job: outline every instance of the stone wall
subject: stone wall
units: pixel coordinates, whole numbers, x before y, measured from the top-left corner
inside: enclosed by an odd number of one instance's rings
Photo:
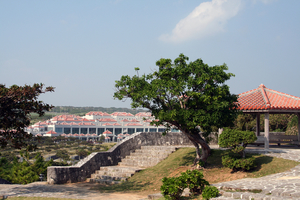
[[[141,146],[168,145],[192,145],[191,141],[184,135],[182,133],[178,132],[167,133],[164,137],[162,133],[152,132],[143,132],[141,133],[136,133],[125,139],[121,142],[116,145],[106,152],[96,152],[91,154],[80,162],[73,166],[52,166],[47,168],[47,182],[50,184],[56,184],[71,183],[85,181],[93,173],[97,170],[99,170],[100,166],[107,166],[116,165],[124,158],[132,152],[136,150],[141,148]]]

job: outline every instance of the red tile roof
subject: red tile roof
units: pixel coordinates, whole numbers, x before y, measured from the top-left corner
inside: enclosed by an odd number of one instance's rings
[[[102,133],[107,135],[109,134],[111,134],[113,133],[108,130],[107,130],[104,132]]]
[[[101,122],[117,122],[115,119],[111,118],[102,118],[98,120]]]
[[[109,123],[106,123],[102,124],[102,126],[112,126],[114,125]]]
[[[55,131],[51,130],[46,133],[47,134],[57,134]]]
[[[300,98],[298,97],[283,93],[267,88],[262,84],[257,88],[240,94],[239,93],[238,101],[239,105],[238,109],[241,110],[300,110]]]
[[[132,113],[120,112],[115,112],[110,115],[115,116],[135,116],[131,114]]]
[[[151,113],[149,112],[140,112],[138,113],[134,116],[141,117],[150,117],[151,115]]]
[[[123,125],[125,126],[144,126],[142,124],[138,123],[129,123],[127,124]]]

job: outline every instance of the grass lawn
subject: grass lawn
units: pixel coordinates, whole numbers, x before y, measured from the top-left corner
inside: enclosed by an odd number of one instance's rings
[[[165,177],[179,176],[181,172],[184,172],[188,169],[195,169],[192,165],[195,155],[195,148],[182,148],[171,154],[167,159],[166,159],[155,166],[141,171],[132,176],[128,181],[121,184],[108,186],[104,185],[99,185],[94,188],[102,192],[112,192],[135,193],[144,195],[154,193],[159,193],[162,184],[161,179]],[[224,151],[220,150],[212,150],[212,155],[208,159],[207,165],[205,169],[203,169],[204,178],[210,183],[215,183],[239,179],[248,177],[249,178],[253,178],[265,176],[267,175],[286,171],[300,164],[299,162],[293,161],[261,155],[254,155],[257,162],[257,167],[253,171],[245,172],[237,172],[233,173],[230,169],[222,167],[221,157]]]

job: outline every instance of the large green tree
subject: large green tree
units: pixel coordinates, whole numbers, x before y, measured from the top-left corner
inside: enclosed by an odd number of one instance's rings
[[[12,86],[8,88],[4,85],[0,83],[0,144],[2,148],[6,147],[9,143],[13,148],[21,148],[22,146],[26,146],[26,140],[32,138],[32,135],[25,132],[25,127],[30,126],[30,113],[38,113],[41,117],[45,111],[49,111],[53,106],[48,104],[44,104],[42,101],[38,101],[38,96],[43,93],[48,92],[54,91],[54,87],[47,87],[43,89],[44,84],[35,84],[31,86],[27,85],[23,86],[12,85]]]
[[[196,148],[196,157],[194,163],[195,165],[200,159],[205,162],[210,152],[210,148],[205,139],[211,132],[211,126],[222,127],[232,126],[237,114],[236,106],[237,96],[230,93],[229,88],[224,82],[230,78],[234,74],[224,72],[229,69],[225,64],[211,67],[206,64],[205,65],[201,59],[188,63],[189,58],[181,54],[175,59],[173,64],[171,59],[161,59],[155,63],[159,68],[154,72],[147,75],[123,76],[115,85],[117,91],[114,93],[114,97],[120,100],[127,98],[132,100],[131,104],[134,109],[140,107],[149,109],[154,117],[158,119],[151,122],[154,125],[163,125],[167,127],[167,132],[172,127],[179,129],[189,138]],[[199,144],[202,149],[202,154],[200,153]],[[138,71],[139,67],[134,69]]]

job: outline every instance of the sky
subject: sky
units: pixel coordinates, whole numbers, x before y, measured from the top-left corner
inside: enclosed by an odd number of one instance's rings
[[[189,57],[190,62],[200,58],[210,66],[228,64],[229,72],[236,75],[225,83],[229,85],[231,93],[237,94],[254,89],[263,84],[268,88],[300,97],[300,65],[300,0],[191,0],[187,1],[181,0],[85,0],[43,0],[0,0],[0,84],[4,84],[8,87],[14,84],[21,85],[39,83],[55,87],[55,93],[40,94],[39,99],[55,106],[130,107],[130,100],[122,101],[113,99],[115,81],[120,79],[122,75],[136,75],[134,68],[140,68],[140,73],[148,74],[157,69],[155,62],[161,58],[169,58],[173,60],[182,53]]]

